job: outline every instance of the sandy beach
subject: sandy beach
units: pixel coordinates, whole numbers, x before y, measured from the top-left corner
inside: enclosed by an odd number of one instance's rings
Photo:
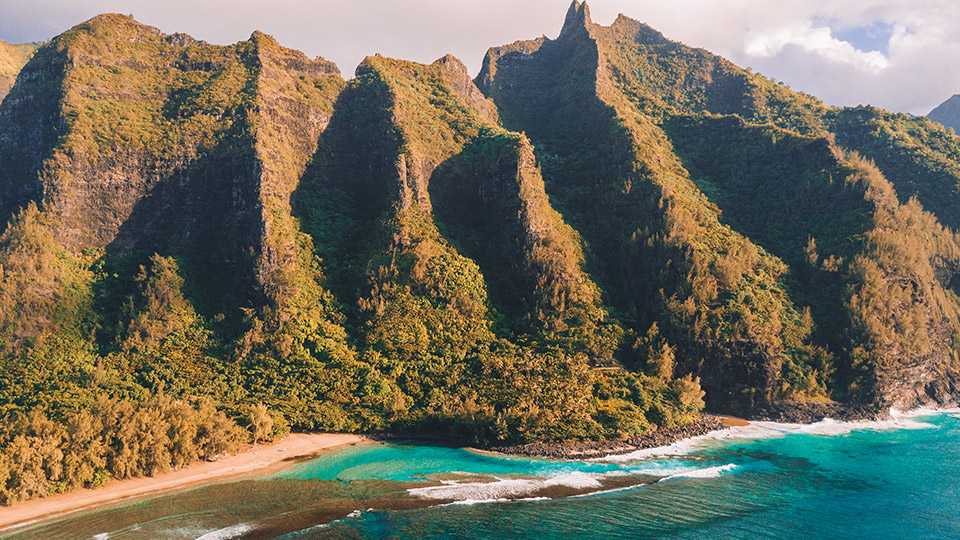
[[[264,474],[283,467],[291,461],[330,448],[363,442],[368,439],[352,434],[310,434],[296,433],[271,443],[251,446],[235,454],[226,456],[215,462],[199,462],[179,470],[155,476],[123,480],[112,480],[105,486],[94,490],[82,489],[67,493],[22,502],[9,507],[0,507],[0,534],[41,520],[53,518],[92,507],[183,488],[233,477]]]
[[[719,417],[723,423],[724,427],[738,427],[747,426],[751,424],[748,420],[738,417],[721,415]]]

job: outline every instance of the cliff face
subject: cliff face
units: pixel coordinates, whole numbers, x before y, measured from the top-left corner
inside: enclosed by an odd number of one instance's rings
[[[231,46],[214,46],[180,34],[168,35],[121,15],[102,15],[77,26],[36,51],[0,108],[0,212],[12,221],[0,239],[0,374],[0,405],[14,410],[43,405],[61,416],[86,407],[102,392],[132,400],[149,394],[208,395],[233,414],[264,402],[282,424],[331,430],[442,429],[482,442],[627,436],[688,421],[703,406],[755,416],[949,402],[957,397],[960,306],[956,292],[960,251],[955,234],[960,152],[957,136],[933,123],[871,108],[835,109],[622,16],[608,28],[592,23],[586,4],[572,3],[558,38],[523,41],[489,50],[476,80],[450,55],[428,65],[377,56],[366,58],[348,82],[331,63],[283,47],[262,32]]]
[[[474,403],[523,402],[532,397],[526,380],[511,392],[502,386],[524,361],[507,359],[518,354],[537,360],[528,366],[537,379],[548,375],[536,364],[559,352],[548,388],[541,389],[555,419],[597,415],[584,384],[588,361],[612,358],[620,326],[607,320],[598,290],[584,271],[580,238],[550,205],[529,140],[500,128],[495,108],[474,86],[461,62],[449,56],[427,65],[376,56],[367,58],[345,89],[315,159],[296,194],[296,209],[328,270],[330,289],[348,308],[348,316],[358,333],[358,354],[382,372],[395,374],[398,394],[405,397],[396,413],[414,416],[457,415]],[[505,427],[519,421],[517,409],[500,414]],[[480,387],[466,382],[480,375]],[[519,395],[502,401],[515,390]]]
[[[65,327],[99,327],[92,344],[104,355],[119,347],[125,354],[138,326],[138,265],[147,277],[153,265],[176,270],[160,272],[187,306],[172,313],[155,313],[165,330],[147,341],[162,349],[176,337],[171,329],[193,329],[193,338],[176,338],[191,351],[182,364],[205,364],[210,355],[256,357],[248,348],[228,345],[254,326],[277,340],[293,339],[284,324],[310,302],[312,319],[322,326],[312,337],[343,349],[345,336],[319,282],[320,274],[309,245],[291,213],[291,197],[333,112],[334,103],[344,83],[335,65],[282,47],[263,33],[232,46],[213,46],[181,34],[169,36],[121,15],[102,15],[76,27],[44,45],[20,73],[18,83],[0,111],[0,185],[0,204],[8,219],[16,208],[36,204],[41,211],[22,215],[8,231],[3,257],[6,268],[23,248],[27,229],[52,240],[41,250],[34,248],[23,279],[8,274],[4,284],[5,318],[17,331],[7,342],[26,352]],[[20,325],[16,310],[37,295],[53,299],[33,308],[42,324]],[[96,313],[53,314],[77,294],[89,296]],[[22,286],[37,266],[49,267],[50,256],[66,261],[67,267],[55,265],[40,285]],[[78,335],[71,346],[89,347],[90,335]],[[95,268],[78,284],[71,279],[92,264]],[[178,263],[150,258],[153,253],[177,259]],[[161,359],[169,350],[155,350]]]
[[[227,47],[211,46],[182,35],[168,36],[120,15],[104,15],[79,26],[52,41],[23,72],[19,85],[4,109],[2,127],[11,143],[3,190],[7,210],[38,200],[55,221],[54,238],[69,251],[101,247],[114,254],[132,251],[182,253],[250,285],[250,268],[238,269],[241,260],[257,252],[257,281],[266,294],[277,295],[274,268],[290,264],[289,239],[279,238],[296,228],[290,221],[290,196],[331,115],[334,101],[343,83],[336,66],[281,47],[270,37],[257,33],[248,41]],[[43,114],[36,115],[37,101]]]

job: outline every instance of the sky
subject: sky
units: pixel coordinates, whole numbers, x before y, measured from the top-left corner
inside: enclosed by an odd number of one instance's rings
[[[924,114],[955,93],[960,93],[960,0],[596,0],[588,2],[594,22],[607,25],[620,13],[646,23],[673,40],[712,51],[834,105],[870,104],[900,112]],[[140,22],[156,26],[167,33],[182,32],[213,43],[226,44],[246,39],[256,29],[275,36],[282,44],[335,62],[348,78],[365,55],[379,54],[427,63],[448,53],[458,56],[476,75],[487,47],[545,35],[553,39],[559,32],[569,0],[10,0],[0,0],[0,38],[9,42],[44,41],[103,11],[131,14]]]

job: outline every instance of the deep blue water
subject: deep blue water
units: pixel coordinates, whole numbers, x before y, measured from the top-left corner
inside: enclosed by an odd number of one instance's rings
[[[285,470],[271,478],[212,485],[74,516],[16,532],[13,537],[70,538],[228,538],[238,536],[302,538],[640,538],[960,538],[960,412],[937,412],[884,423],[861,424],[821,423],[806,427],[763,423],[677,447],[601,461],[571,462],[491,456],[453,448],[373,444],[337,450]]]

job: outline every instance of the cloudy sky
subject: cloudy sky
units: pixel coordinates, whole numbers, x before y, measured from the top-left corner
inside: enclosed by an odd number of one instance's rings
[[[705,48],[836,105],[872,104],[897,111],[924,114],[954,93],[960,93],[960,1],[951,0],[596,0],[589,3],[595,23],[610,24],[619,12],[651,25],[672,39]],[[462,59],[475,75],[487,47],[543,35],[554,38],[559,31],[569,0],[23,0],[0,0],[0,38],[12,42],[45,40],[100,12],[125,12],[168,33],[183,32],[214,43],[230,43],[246,39],[255,28],[275,36],[283,44],[335,62],[348,77],[365,55],[378,53],[427,63],[449,52]]]

